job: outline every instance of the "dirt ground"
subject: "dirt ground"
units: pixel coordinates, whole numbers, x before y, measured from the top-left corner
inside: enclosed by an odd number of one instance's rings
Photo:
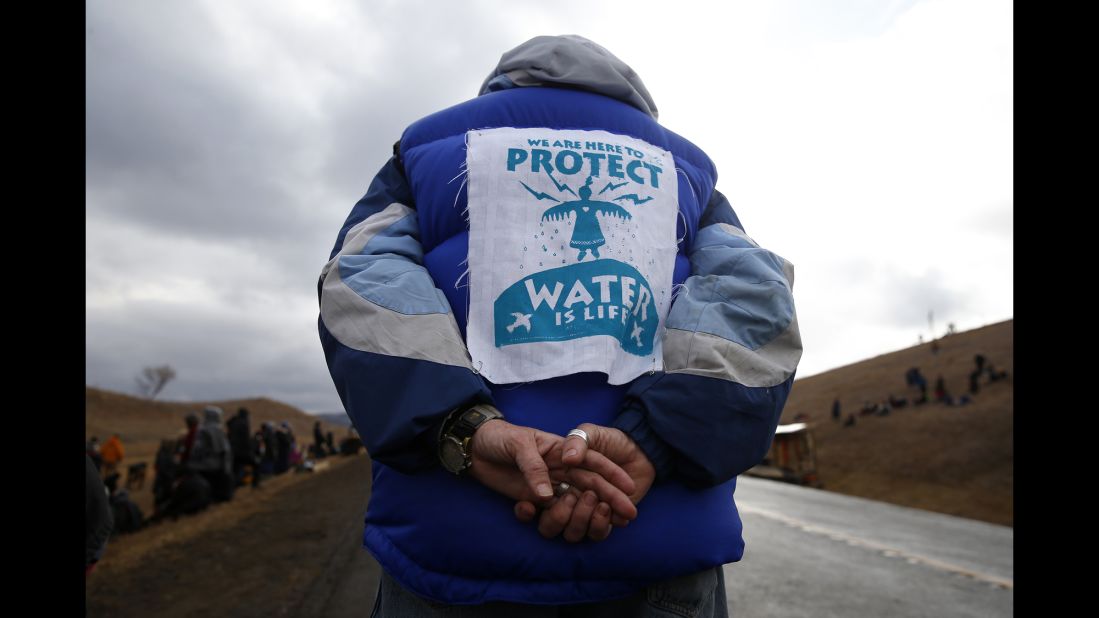
[[[85,591],[89,617],[154,616],[168,618],[223,616],[257,617],[286,616],[369,616],[377,581],[377,566],[361,546],[362,523],[369,494],[370,460],[363,456],[333,457],[322,460],[329,465],[314,473],[289,473],[266,481],[259,490],[239,489],[232,502],[216,505],[199,514],[157,524],[111,540],[103,559],[87,579]],[[348,587],[347,577],[358,580]]]

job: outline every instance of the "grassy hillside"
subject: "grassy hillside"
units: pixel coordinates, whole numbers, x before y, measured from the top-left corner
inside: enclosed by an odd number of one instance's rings
[[[236,414],[240,407],[248,408],[251,428],[253,432],[265,421],[280,423],[287,420],[300,444],[313,444],[313,424],[319,419],[325,432],[332,431],[336,444],[347,435],[348,429],[314,417],[290,405],[264,398],[193,402],[152,401],[119,393],[86,386],[85,439],[97,436],[102,444],[112,433],[119,432],[126,454],[124,465],[145,461],[150,465],[145,489],[134,494],[135,500],[148,516],[152,513],[151,485],[153,477],[152,469],[156,451],[162,439],[179,437],[185,430],[184,417],[192,411],[203,419],[202,409],[209,404],[223,408],[223,421]]]
[[[1013,522],[1013,319],[939,339],[937,354],[929,342],[795,381],[781,421],[790,424],[799,413],[807,414],[818,448],[818,472],[827,490],[1011,526]],[[904,373],[911,367],[919,367],[929,384],[929,396],[933,395],[935,379],[942,374],[949,393],[956,396],[968,392],[968,377],[979,352],[998,368],[1007,370],[1010,379],[991,384],[982,378],[981,388],[969,405],[956,407],[935,403],[899,408],[886,417],[858,415],[865,401],[882,402],[891,394],[913,399],[915,392],[905,385]],[[831,420],[831,404],[838,396],[844,417],[853,412],[858,420],[851,428]]]
[[[347,429],[314,417],[290,405],[265,398],[194,402],[151,401],[123,394],[86,386],[85,432],[87,437],[98,436],[102,444],[112,432],[119,432],[128,455],[154,455],[161,439],[176,437],[185,431],[184,417],[192,411],[203,419],[202,409],[209,404],[223,409],[223,421],[236,414],[240,407],[248,408],[252,431],[256,430],[263,421],[271,421],[277,423],[288,421],[298,439],[312,444],[312,430],[316,420],[321,420],[325,432],[333,431],[336,438],[346,436]]]

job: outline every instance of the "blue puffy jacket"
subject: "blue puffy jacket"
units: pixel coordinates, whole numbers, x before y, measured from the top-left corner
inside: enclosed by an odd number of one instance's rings
[[[319,282],[321,339],[334,384],[375,465],[364,543],[387,572],[406,588],[440,603],[469,604],[496,600],[545,604],[589,602],[628,595],[650,583],[741,559],[743,551],[741,524],[733,498],[735,477],[760,461],[768,450],[802,352],[792,297],[793,266],[748,238],[727,200],[715,189],[716,169],[702,150],[656,123],[656,106],[633,71],[603,49],[577,37],[538,37],[505,55],[476,98],[424,118],[407,128],[393,154],[348,216]],[[638,518],[603,541],[574,543],[540,537],[534,525],[516,521],[510,500],[468,479],[454,477],[439,466],[436,453],[437,428],[449,411],[475,403],[495,405],[511,422],[563,435],[584,421],[618,428],[632,437],[657,468],[657,481],[638,507]],[[645,331],[654,366],[612,385],[610,361],[589,354],[579,371],[544,379],[493,383],[467,346],[470,291],[491,268],[472,258],[469,203],[495,199],[532,213],[527,224],[575,225],[570,242],[559,237],[560,259],[525,277],[497,299],[528,297],[533,305],[512,324],[486,313],[482,319],[495,323],[495,350],[505,353],[540,344],[569,346],[587,339],[607,342],[608,354],[628,363],[650,362],[640,351],[628,349]],[[569,330],[561,321],[560,303],[571,301],[594,312],[601,286],[576,287],[577,273],[605,267],[634,272],[634,267],[661,269],[671,277],[648,290],[677,290],[659,313],[639,313],[643,292],[622,285],[610,331]],[[614,255],[627,242],[620,231],[648,216],[646,195],[658,180],[674,187],[675,235],[663,265]],[[515,197],[506,199],[462,180],[478,178],[470,147],[493,130],[517,136],[492,178]],[[616,143],[641,144],[672,159],[647,168],[609,154]],[[571,275],[572,292],[536,277]],[[536,153],[525,129],[536,129],[549,138]],[[521,168],[539,174],[540,184],[508,176]],[[473,221],[482,239],[494,220]],[[532,335],[556,328],[547,342]],[[600,258],[578,250],[603,248]],[[614,273],[595,281],[620,281]]]

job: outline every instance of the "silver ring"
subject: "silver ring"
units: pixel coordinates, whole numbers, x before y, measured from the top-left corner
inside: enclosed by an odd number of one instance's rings
[[[555,496],[563,496],[572,486],[566,482],[562,482],[557,484],[555,488]]]
[[[584,430],[576,428],[569,431],[566,437],[575,436],[581,438],[587,445],[589,441],[588,434]]]

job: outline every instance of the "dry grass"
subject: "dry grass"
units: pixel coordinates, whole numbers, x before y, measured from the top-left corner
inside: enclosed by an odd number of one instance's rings
[[[1013,320],[1009,320],[940,339],[938,354],[933,354],[929,343],[869,359],[795,382],[781,421],[789,424],[798,413],[808,413],[818,448],[818,472],[826,490],[1013,526]],[[905,370],[917,366],[928,380],[930,396],[937,376],[943,375],[948,392],[956,396],[968,392],[968,379],[975,354],[982,353],[999,369],[1008,370],[1009,380],[988,385],[984,379],[973,403],[957,408],[935,403],[903,407],[884,417],[857,415],[865,401],[884,401],[889,394],[914,398],[904,381]],[[856,414],[857,425],[845,428],[831,420],[831,403],[838,396],[844,414]]]
[[[154,524],[134,533],[113,537],[103,557],[85,583],[88,616],[181,618],[195,616],[232,616],[265,618],[317,614],[297,611],[308,594],[330,596],[333,583],[323,576],[336,553],[362,551],[357,549],[369,490],[370,461],[364,456],[325,458],[315,473],[288,473],[265,481],[260,490],[240,489],[232,501],[214,505],[200,513]]]

